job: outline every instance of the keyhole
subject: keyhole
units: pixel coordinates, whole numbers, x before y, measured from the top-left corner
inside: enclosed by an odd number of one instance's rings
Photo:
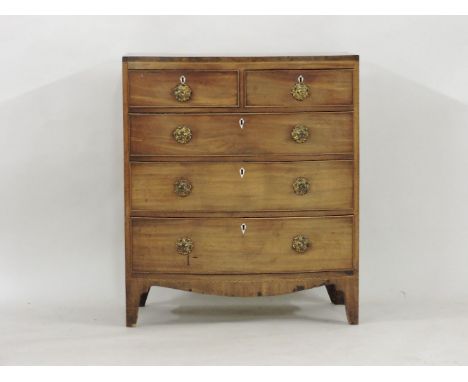
[[[240,177],[243,178],[245,174],[245,169],[244,168],[240,168],[239,173],[240,173]]]
[[[247,225],[244,223],[243,222],[240,226],[242,234],[245,235],[246,229],[247,229]]]
[[[186,77],[183,75],[181,75],[179,79],[181,84],[185,84],[186,80]]]
[[[242,117],[239,121],[239,125],[241,129],[243,129],[245,125],[245,121]]]
[[[304,79],[305,78],[301,75],[299,75],[297,80],[298,80],[299,83],[303,83]]]

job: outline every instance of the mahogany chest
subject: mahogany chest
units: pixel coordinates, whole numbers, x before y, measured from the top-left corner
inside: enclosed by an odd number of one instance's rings
[[[359,148],[358,118],[359,56],[313,56],[308,57],[237,57],[209,58],[123,57],[123,66],[126,268],[126,309],[127,327],[136,325],[139,307],[144,306],[151,286],[163,286],[193,292],[228,296],[269,296],[290,293],[314,287],[325,286],[333,304],[345,304],[348,323],[358,324],[358,286]]]

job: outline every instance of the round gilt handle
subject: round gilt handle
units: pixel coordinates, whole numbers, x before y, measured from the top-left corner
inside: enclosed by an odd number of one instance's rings
[[[177,128],[173,130],[172,134],[176,142],[177,142],[181,144],[185,144],[190,142],[192,138],[192,132],[190,128],[186,126],[178,126]]]
[[[297,125],[292,129],[291,134],[292,139],[297,143],[304,143],[308,140],[309,136],[309,129],[304,125],[299,124],[301,125]]]
[[[190,100],[192,93],[190,86],[186,84],[186,77],[183,75],[181,75],[179,81],[181,82],[174,88],[173,93],[175,97],[178,102],[186,102]]]
[[[296,83],[291,90],[291,94],[293,98],[299,101],[302,101],[309,97],[310,93],[310,89],[308,85],[304,83],[304,77],[301,75],[299,75]]]
[[[183,197],[189,196],[192,190],[192,185],[189,180],[183,179],[178,179],[174,184],[174,191],[178,196]]]
[[[293,189],[295,194],[298,195],[303,195],[307,194],[310,190],[310,184],[307,178],[301,177],[297,177],[293,183]]]
[[[188,237],[181,237],[183,238],[179,238],[176,242],[176,250],[179,254],[184,255],[189,255],[192,251],[194,247],[194,244],[192,239]]]
[[[292,239],[292,249],[298,253],[304,253],[308,250],[310,246],[310,242],[309,238],[304,235],[301,234],[296,236]]]

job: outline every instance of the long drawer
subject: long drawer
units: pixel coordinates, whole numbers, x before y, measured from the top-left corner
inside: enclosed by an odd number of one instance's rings
[[[175,211],[179,212],[200,211],[210,212],[221,211],[275,211],[318,210],[349,210],[353,208],[353,162],[346,160],[325,161],[273,162],[229,162],[223,163],[201,162],[140,162],[132,163],[130,168],[131,176],[131,209],[135,211]]]
[[[353,246],[353,216],[338,217],[304,218],[244,218],[157,219],[149,218],[134,218],[131,222],[132,248],[132,271],[137,272],[186,273],[269,273],[308,272],[331,270],[344,270],[352,268]]]
[[[353,113],[322,113],[264,114],[183,114],[130,115],[130,155],[178,156],[255,155],[269,154],[290,155],[324,154],[329,153],[353,153]]]

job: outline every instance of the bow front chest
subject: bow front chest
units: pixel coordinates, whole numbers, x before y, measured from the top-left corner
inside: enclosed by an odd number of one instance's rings
[[[128,327],[136,324],[139,307],[144,306],[151,286],[169,287],[194,292],[227,296],[268,296],[290,293],[324,285],[333,304],[345,304],[348,323],[358,323],[358,158],[358,56],[319,56],[321,57],[189,58],[123,57],[126,263],[126,314]]]

